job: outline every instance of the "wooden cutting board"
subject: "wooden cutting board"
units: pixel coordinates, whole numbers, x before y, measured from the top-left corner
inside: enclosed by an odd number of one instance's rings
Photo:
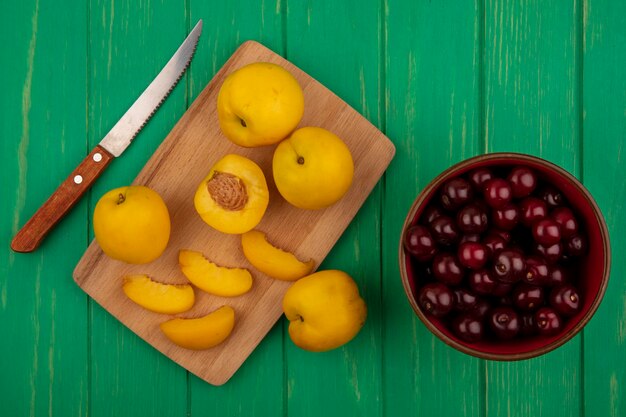
[[[134,183],[149,186],[161,195],[169,208],[172,224],[170,241],[164,254],[152,263],[141,265],[130,265],[107,258],[94,239],[78,264],[73,275],[78,285],[104,308],[138,335],[174,361],[211,384],[221,385],[231,377],[280,317],[282,313],[282,297],[290,284],[272,279],[255,270],[243,256],[238,235],[227,235],[214,230],[202,221],[193,206],[194,191],[215,162],[228,153],[241,154],[255,161],[264,170],[270,193],[270,202],[263,220],[256,228],[266,233],[269,241],[279,247],[292,252],[301,259],[314,259],[318,267],[369,195],[393,157],[395,149],[391,141],[358,113],[326,88],[292,64],[256,42],[246,42],[235,52],[198,97],[176,125],[138,175]],[[348,193],[336,204],[326,209],[313,211],[298,209],[288,204],[277,191],[272,179],[271,160],[275,146],[247,149],[232,144],[220,131],[216,108],[217,95],[226,75],[250,62],[271,62],[283,66],[296,77],[303,89],[305,98],[305,111],[300,126],[321,126],[340,136],[351,150],[355,164],[354,181]],[[204,351],[191,351],[174,345],[160,331],[159,324],[171,318],[167,315],[152,313],[131,302],[122,291],[122,280],[125,275],[138,273],[147,274],[156,280],[171,283],[188,283],[178,266],[177,258],[179,249],[201,250],[211,261],[223,266],[248,268],[255,278],[252,290],[240,297],[228,298],[213,296],[196,289],[196,302],[193,308],[179,317],[200,317],[225,304],[232,306],[236,313],[236,325],[230,337],[220,345]]]

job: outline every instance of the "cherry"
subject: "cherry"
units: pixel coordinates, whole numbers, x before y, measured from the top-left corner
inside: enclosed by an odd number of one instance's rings
[[[556,312],[564,316],[571,316],[577,313],[581,307],[581,299],[575,287],[569,284],[565,284],[554,288],[550,294],[550,304]]]
[[[576,235],[578,231],[578,223],[573,213],[569,208],[565,207],[557,207],[552,211],[550,215],[554,221],[558,224],[563,238],[568,238],[572,237]]]
[[[482,339],[484,335],[483,325],[480,319],[470,314],[462,314],[455,318],[452,323],[452,330],[458,337],[467,342],[471,343],[476,342]]]
[[[504,238],[498,234],[494,233],[489,233],[482,241],[483,245],[487,248],[489,252],[489,256],[491,256],[498,251],[502,249],[506,246],[507,242]]]
[[[561,238],[561,234],[559,225],[554,220],[548,219],[542,219],[534,223],[532,227],[532,233],[534,238],[536,242],[544,246],[550,246],[560,242]]]
[[[507,178],[511,185],[513,197],[520,198],[530,195],[537,185],[537,177],[534,171],[529,168],[528,167],[514,167]]]
[[[523,336],[531,336],[535,334],[537,330],[534,319],[534,315],[531,313],[520,314],[520,334]]]
[[[424,226],[419,225],[415,225],[408,228],[405,235],[404,244],[404,249],[417,259],[418,261],[423,262],[430,260],[434,255],[437,249],[436,245],[428,229]]]
[[[586,238],[581,235],[577,234],[570,238],[565,241],[565,250],[567,254],[571,256],[578,257],[584,255],[587,251],[587,242]]]
[[[449,313],[454,308],[454,295],[450,289],[446,285],[439,283],[429,283],[421,288],[418,295],[418,305],[427,313],[437,317],[442,317]]]
[[[508,181],[500,178],[494,178],[486,182],[485,186],[484,195],[486,203],[491,207],[497,209],[505,207],[511,200],[513,196],[511,187]]]
[[[491,170],[487,168],[478,168],[469,173],[469,179],[470,183],[474,186],[475,190],[479,192],[483,192],[485,183],[493,178],[493,174]]]
[[[520,329],[518,315],[511,307],[496,307],[488,314],[488,321],[491,329],[498,338],[503,339],[510,339],[516,336]]]
[[[561,329],[562,325],[562,321],[560,317],[552,308],[548,307],[542,307],[535,313],[534,317],[536,325],[536,328],[539,334],[545,336],[550,336],[556,334]]]
[[[523,277],[526,267],[523,255],[520,251],[513,249],[504,249],[495,254],[493,262],[493,267],[492,269],[494,277],[500,281],[506,283],[513,283],[518,281]]]
[[[551,186],[545,186],[539,193],[539,197],[550,207],[554,208],[560,206],[564,203],[564,198],[560,191],[555,188]]]
[[[449,285],[457,285],[462,281],[465,272],[462,265],[461,265],[456,257],[449,253],[442,252],[435,255],[433,262],[433,273],[436,278],[443,283]]]
[[[520,284],[513,290],[513,302],[516,307],[522,310],[528,311],[536,309],[543,303],[544,297],[544,292],[542,287],[525,284]]]
[[[526,283],[540,286],[547,285],[550,281],[550,268],[546,260],[539,256],[535,255],[531,255],[526,258],[526,271],[523,279]]]
[[[473,189],[470,183],[464,179],[456,177],[449,180],[444,183],[441,190],[441,201],[443,208],[450,211],[455,210],[469,202],[473,196]]]
[[[560,260],[563,254],[563,246],[560,242],[550,246],[546,246],[536,243],[533,248],[533,252],[544,257],[549,264],[553,264]]]
[[[477,233],[468,233],[470,234],[466,234],[462,235],[461,240],[460,238],[459,244],[462,244],[466,242],[480,242],[481,239],[481,235]]]
[[[447,246],[454,244],[459,238],[459,232],[453,220],[449,216],[443,215],[436,218],[431,222],[430,226],[430,230],[434,239],[437,243],[442,245]]]
[[[490,234],[494,234],[499,236],[507,243],[511,242],[512,237],[511,233],[512,232],[499,229],[492,229],[487,233]]]
[[[471,315],[482,320],[490,309],[491,308],[491,304],[487,301],[483,299],[479,298],[478,298],[474,306],[469,312]]]
[[[458,288],[453,291],[455,298],[455,310],[462,312],[466,312],[472,310],[476,305],[478,299],[476,295],[466,289],[462,288]]]
[[[457,256],[461,264],[469,269],[478,270],[484,266],[488,259],[488,250],[485,245],[475,242],[464,242],[459,245]]]
[[[431,225],[432,222],[437,218],[444,215],[443,211],[439,206],[435,205],[431,205],[426,208],[421,216],[422,222],[426,225]]]
[[[519,218],[519,211],[518,207],[510,203],[502,208],[494,210],[492,216],[492,221],[495,226],[500,229],[505,230],[511,230],[518,224]]]
[[[547,204],[543,200],[533,197],[527,197],[520,202],[520,221],[524,226],[529,227],[535,222],[542,219],[546,218],[548,214]]]
[[[569,282],[570,280],[569,274],[567,270],[561,266],[557,265],[552,265],[550,269],[548,281],[548,285],[553,286],[564,284]]]
[[[456,218],[458,228],[465,233],[482,233],[488,228],[488,216],[486,210],[479,205],[475,204],[468,204],[459,211]]]
[[[483,295],[489,295],[493,293],[499,283],[493,277],[490,271],[486,269],[484,269],[477,271],[473,271],[469,274],[468,279],[469,285],[472,290],[477,293]]]
[[[503,297],[508,296],[508,295],[511,291],[514,285],[510,283],[498,282],[492,293],[493,296],[499,297]]]

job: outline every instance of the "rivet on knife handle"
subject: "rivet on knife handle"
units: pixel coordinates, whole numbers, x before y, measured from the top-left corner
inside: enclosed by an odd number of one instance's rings
[[[103,171],[113,158],[109,153],[100,146],[96,146],[93,150],[68,177],[29,220],[16,235],[11,243],[12,250],[19,252],[30,252],[36,249],[47,234],[74,205]]]

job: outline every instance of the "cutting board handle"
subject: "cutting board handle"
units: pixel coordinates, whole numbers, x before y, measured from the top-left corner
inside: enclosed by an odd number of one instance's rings
[[[32,252],[38,247],[43,239],[48,233],[75,204],[102,172],[114,157],[98,144],[91,152],[37,211],[15,236],[11,243],[11,249],[16,252]]]

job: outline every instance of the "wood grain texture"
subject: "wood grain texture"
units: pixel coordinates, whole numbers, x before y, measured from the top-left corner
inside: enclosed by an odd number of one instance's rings
[[[413,201],[423,187],[449,165],[479,153],[480,99],[480,7],[478,2],[464,4],[423,1],[415,2],[389,0],[387,4],[386,43],[386,69],[387,79],[386,102],[387,134],[394,139],[398,150],[397,156],[387,172],[383,213],[383,305],[384,395],[385,416],[412,415],[481,415],[483,411],[483,386],[482,361],[460,353],[441,342],[422,324],[412,310],[404,293],[398,266],[398,249],[402,225]]]
[[[623,69],[626,64],[626,2],[612,2],[584,1],[583,6],[583,49],[584,59],[582,85],[582,93],[584,122],[583,135],[583,183],[593,194],[605,217],[610,234],[613,259],[609,284],[603,302],[584,332],[584,354],[582,362],[584,372],[583,415],[587,417],[626,416],[626,309],[626,259],[623,255],[626,250],[626,218],[623,213],[626,202],[626,184],[624,180],[626,169],[626,80]]]
[[[578,85],[579,31],[580,9],[576,3],[557,1],[540,3],[487,1],[485,12],[485,51],[484,74],[485,142],[487,151],[519,151],[540,156],[556,163],[576,175],[580,174],[580,144],[579,129],[581,120]],[[508,416],[578,416],[581,409],[580,395],[582,372],[580,364],[581,340],[579,336],[552,352],[534,359],[510,363],[488,362],[486,368],[486,416]]]
[[[230,378],[282,314],[281,300],[289,284],[257,273],[253,289],[243,296],[226,300],[222,298],[200,293],[195,307],[189,316],[201,316],[228,302],[236,311],[236,326],[229,338],[220,346],[201,352],[194,352],[172,345],[158,329],[158,323],[164,320],[162,315],[146,312],[126,298],[121,290],[121,280],[126,274],[145,273],[165,282],[183,282],[177,261],[179,249],[200,250],[220,265],[250,267],[240,250],[240,236],[224,235],[206,226],[195,212],[192,201],[197,185],[215,162],[227,153],[237,153],[251,158],[263,169],[270,188],[270,205],[258,229],[266,232],[273,243],[294,253],[300,258],[312,258],[319,265],[343,232],[376,184],[391,160],[395,150],[391,142],[372,125],[340,99],[290,63],[259,44],[251,41],[243,44],[198,97],[160,146],[134,182],[149,186],[161,194],[169,209],[172,223],[172,233],[168,247],[159,259],[148,265],[129,265],[107,258],[96,243],[92,243],[76,268],[74,278],[81,287],[103,307],[163,353],[195,374],[215,385],[221,385]],[[340,202],[324,210],[310,211],[293,208],[278,195],[271,178],[271,164],[272,148],[243,149],[229,142],[220,131],[215,107],[219,88],[228,74],[246,64],[259,61],[274,62],[284,67],[296,77],[303,88],[306,106],[301,126],[313,125],[324,127],[342,137],[352,154],[355,164],[353,185]]]

